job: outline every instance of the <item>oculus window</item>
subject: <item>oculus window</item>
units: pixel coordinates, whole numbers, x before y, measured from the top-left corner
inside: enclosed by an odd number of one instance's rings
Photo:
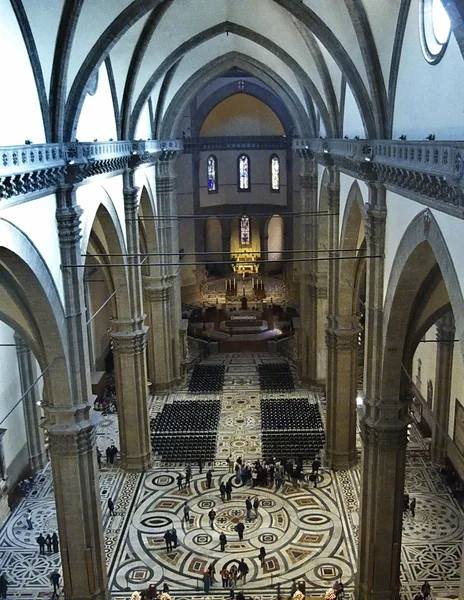
[[[442,0],[419,0],[420,4],[419,9],[419,21],[421,45],[424,56],[430,64],[437,64],[443,56],[447,46],[451,32],[451,21],[443,5]]]
[[[278,156],[274,154],[270,159],[270,174],[271,192],[280,192],[280,160]]]
[[[250,191],[250,160],[248,156],[243,154],[238,157],[238,191]]]
[[[217,158],[213,155],[209,155],[207,162],[207,171],[208,189],[208,193],[215,193],[218,191],[217,178]]]

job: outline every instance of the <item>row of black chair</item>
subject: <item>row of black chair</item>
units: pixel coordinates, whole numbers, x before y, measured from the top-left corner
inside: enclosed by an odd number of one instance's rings
[[[260,386],[261,391],[266,392],[281,392],[294,391],[294,384],[292,374],[288,364],[284,363],[270,363],[262,365],[258,365],[258,370]]]
[[[267,455],[279,457],[289,457],[308,461],[312,461],[320,452],[324,444],[324,438],[319,436],[316,438],[312,437],[312,432],[287,432],[283,433],[267,432],[263,432],[262,437],[262,443],[263,455]]]
[[[222,392],[224,383],[225,367],[224,365],[204,365],[200,364],[195,366],[193,371],[188,390],[190,393],[199,394]]]
[[[209,434],[181,436],[177,435],[165,436],[159,436],[152,433],[151,440],[152,448],[155,454],[162,460],[166,462],[190,462],[194,463],[200,459],[205,462],[214,460],[216,452],[216,434]]]
[[[164,405],[162,412],[153,417],[150,422],[150,428],[152,432],[195,431],[216,431],[218,426],[220,410],[220,401],[216,400],[201,401],[195,400],[190,401],[182,401]]]
[[[273,430],[284,429],[309,429],[322,430],[323,426],[318,404],[311,403],[305,398],[291,398],[289,399],[261,399],[261,425],[263,430],[269,429]]]

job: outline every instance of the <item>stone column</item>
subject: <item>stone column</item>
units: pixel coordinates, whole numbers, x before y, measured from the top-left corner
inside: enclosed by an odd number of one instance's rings
[[[121,302],[118,306],[118,319],[113,319],[111,335],[114,360],[117,397],[120,444],[121,468],[130,471],[143,471],[150,467],[152,463],[148,408],[148,396],[146,362],[147,329],[143,312],[142,281],[140,262],[138,215],[138,188],[134,185],[135,173],[132,167],[124,173],[124,199],[127,248],[129,254],[127,271],[128,307]]]
[[[24,414],[29,457],[29,462],[31,469],[36,470],[42,469],[45,463],[45,453],[43,433],[40,427],[40,419],[38,402],[40,398],[35,385],[22,400]],[[25,343],[20,335],[15,332],[14,336],[16,347],[21,389],[22,395],[27,391],[37,378],[35,364],[35,360],[30,349]]]
[[[357,355],[357,338],[359,331],[359,317],[351,313],[352,306],[341,306],[339,302],[340,286],[340,264],[338,260],[339,236],[339,172],[332,167],[330,171],[330,180],[328,186],[328,209],[330,214],[328,226],[328,240],[329,248],[334,249],[330,257],[336,259],[328,261],[328,321],[326,331],[327,355],[327,408],[326,431],[326,464],[333,469],[348,469],[356,463],[356,403],[357,381],[356,377]]]
[[[222,260],[225,262],[230,261],[231,235],[231,226],[232,222],[231,219],[225,219],[221,222],[222,232]],[[224,276],[229,277],[232,271],[232,265],[228,264],[224,264],[220,266],[220,271]]]
[[[83,268],[62,267],[66,329],[62,336],[67,340],[66,355],[66,365],[69,383],[63,384],[63,389],[70,389],[69,397],[61,394],[53,399],[53,405],[46,405],[44,426],[48,431],[50,442],[51,460],[65,594],[67,600],[105,599],[106,595],[107,581],[98,472],[95,447],[95,423],[91,415],[90,373],[85,318],[85,308],[83,282]],[[83,264],[80,243],[80,220],[81,210],[77,204],[74,183],[80,180],[80,166],[67,166],[66,183],[56,190],[57,208],[56,213],[62,266]]]
[[[447,451],[448,428],[453,362],[455,328],[454,317],[451,311],[437,321],[437,345],[435,379],[434,400],[434,407],[435,423],[433,428],[431,448],[431,460],[437,464],[443,464]]]
[[[171,336],[170,319],[170,300],[171,286],[169,281],[164,278],[148,277],[144,277],[144,288],[146,301],[148,309],[148,314],[150,349],[152,353],[153,365],[153,371],[150,375],[154,391],[161,391],[169,390],[174,384],[175,380],[173,365],[173,356],[172,349],[170,345]]]
[[[356,599],[361,600],[395,600],[399,597],[402,519],[408,418],[407,406],[395,398],[382,398],[383,301],[384,259],[386,216],[385,187],[377,181],[369,184],[369,201],[366,206],[365,230],[368,256],[378,256],[368,259],[366,269],[366,330],[365,341],[364,388],[366,395],[364,406],[365,413],[360,423],[362,443],[360,516],[357,588]]]
[[[374,422],[370,419],[361,422],[361,432],[364,451],[362,475],[363,492],[361,502],[357,587],[356,596],[357,600],[397,600],[399,595],[402,522],[406,448],[407,438],[407,408],[401,411],[397,399],[390,402],[383,402],[378,408],[378,420]]]
[[[299,348],[298,361],[302,382],[315,383],[317,376],[317,344],[318,340],[317,329],[318,303],[316,265],[315,261],[299,262],[300,280],[300,311],[302,319],[301,343]],[[298,210],[305,213],[317,211],[317,192],[318,186],[317,165],[310,151],[300,151],[300,198]],[[303,250],[315,250],[317,246],[317,220],[315,215],[304,215],[299,218],[301,231],[299,247]],[[296,258],[316,258],[316,253],[305,252],[301,254],[295,253]]]
[[[166,264],[161,269],[161,276],[164,282],[169,282],[170,289],[168,302],[169,306],[168,315],[169,337],[164,340],[165,351],[172,353],[172,377],[171,386],[179,385],[181,378],[181,330],[180,326],[181,314],[180,268],[178,264],[179,260],[178,222],[176,218],[177,212],[176,184],[175,161],[178,153],[172,152],[165,152],[160,158],[156,166],[156,184],[159,216],[171,217],[168,219],[159,221],[159,229],[160,251],[174,254],[165,256],[163,260]]]

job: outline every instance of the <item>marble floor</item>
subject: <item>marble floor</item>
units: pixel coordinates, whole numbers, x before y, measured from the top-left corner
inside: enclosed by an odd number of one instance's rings
[[[319,596],[339,577],[344,581],[348,599],[353,596],[359,516],[359,468],[334,473],[322,467],[317,489],[307,483],[296,489],[288,482],[277,492],[269,488],[252,489],[235,483],[225,461],[230,452],[250,460],[261,456],[260,399],[257,366],[260,362],[275,361],[274,355],[250,354],[213,355],[207,361],[226,365],[225,387],[219,396],[221,403],[212,489],[207,489],[205,476],[194,464],[191,486],[179,490],[176,483],[177,474],[184,471],[185,465],[164,463],[158,456],[154,468],[145,474],[125,474],[117,468],[104,464],[100,474],[106,557],[112,596],[115,600],[130,598],[129,590],[143,589],[151,582],[168,584],[175,599],[204,596],[200,573],[210,561],[216,561],[217,582],[208,595],[223,594],[218,573],[222,567],[245,558],[251,570],[244,590],[255,598],[275,599],[279,590],[286,597],[295,578],[304,579],[309,594]],[[429,460],[420,436],[413,431],[407,454],[406,490],[417,499],[416,516],[404,519],[401,578],[403,600],[411,600],[424,579],[430,580],[435,598],[458,598],[459,576],[464,525],[463,513]],[[17,598],[42,598],[50,595],[49,573],[59,565],[59,554],[39,555],[35,539],[39,531],[57,531],[51,476],[49,465],[40,475],[30,495],[23,499],[0,531],[0,572],[5,572],[11,581],[9,596]],[[97,441],[102,450],[118,439],[117,418],[112,415],[101,420]],[[245,501],[248,495],[259,497],[261,505],[255,518],[246,524],[244,538],[241,542],[234,530],[235,524],[245,518]],[[160,411],[165,403],[180,402],[190,397],[186,391],[154,397],[151,407],[152,414]],[[163,539],[164,531],[176,527],[179,542],[177,547],[168,552]],[[222,502],[218,489],[221,482],[230,478],[234,487],[230,502]],[[294,394],[272,394],[273,397],[305,397],[310,402],[324,401],[307,390],[299,389]],[[188,501],[192,516],[188,523],[183,522],[183,504]],[[229,540],[225,552],[220,552],[219,535],[223,531]],[[28,509],[32,509],[34,530],[27,530],[25,519]],[[108,496],[115,501],[116,516],[109,517],[107,508]],[[214,529],[209,525],[208,512],[213,506],[217,512]],[[261,545],[267,552],[263,568],[257,558]]]

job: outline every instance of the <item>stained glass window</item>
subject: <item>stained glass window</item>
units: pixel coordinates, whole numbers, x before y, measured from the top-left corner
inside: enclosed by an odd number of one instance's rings
[[[250,188],[249,170],[250,166],[249,156],[243,154],[239,156],[238,163],[239,185],[239,191],[248,191]]]
[[[240,227],[241,237],[240,237],[242,246],[243,245],[249,245],[250,243],[250,226],[249,217],[245,216],[244,215],[241,219]]]
[[[276,155],[272,155],[270,161],[271,188],[271,192],[278,192],[280,189],[280,158]]]
[[[217,158],[213,155],[208,156],[207,165],[208,189],[209,193],[217,192]]]

